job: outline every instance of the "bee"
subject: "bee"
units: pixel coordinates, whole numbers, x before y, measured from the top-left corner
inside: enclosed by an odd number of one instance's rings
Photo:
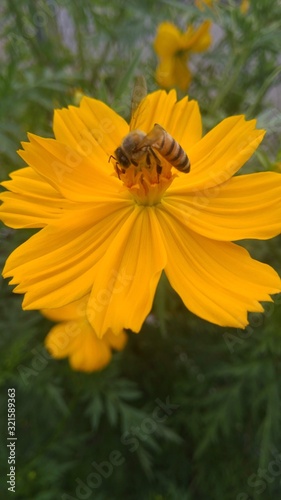
[[[140,130],[135,129],[136,123],[142,121],[141,116],[144,110],[144,98],[147,93],[146,81],[142,75],[135,78],[135,84],[133,89],[131,107],[131,130],[122,141],[120,145],[108,159],[114,158],[116,162],[115,168],[118,176],[120,179],[120,173],[125,173],[126,169],[131,165],[138,167],[140,161],[145,161],[148,168],[151,166],[151,156],[154,159],[158,176],[162,171],[161,161],[156,152],[178,170],[187,174],[190,170],[190,162],[188,157],[183,149],[177,141],[159,124],[155,124],[152,130],[147,134]]]
[[[151,150],[155,149],[160,155],[163,158],[171,164],[175,168],[180,171],[187,174],[190,170],[190,163],[189,159],[187,155],[181,146],[163,127],[156,123],[153,128],[144,138],[136,148],[136,152],[143,150],[147,148]]]
[[[144,155],[147,149],[147,147],[142,148],[138,150],[139,146],[143,141],[147,135],[145,133],[139,130],[135,130],[126,135],[121,144],[114,152],[116,159],[119,165],[125,169],[129,167],[132,164],[137,167],[138,166],[138,162]]]
[[[180,145],[163,127],[158,124],[155,124],[152,130],[147,134],[141,131],[137,130],[130,132],[123,140],[120,146],[114,152],[117,162],[125,171],[131,164],[137,167],[141,159],[145,157],[148,168],[151,163],[151,155],[153,156],[156,162],[158,175],[162,172],[161,162],[155,152],[155,149],[159,154],[159,155],[167,161],[174,167],[181,172],[186,173],[190,172],[190,162],[188,156]]]

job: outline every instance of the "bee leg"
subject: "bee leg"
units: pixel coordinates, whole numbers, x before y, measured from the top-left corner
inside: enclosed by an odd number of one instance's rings
[[[118,180],[122,180],[120,178],[120,170],[117,165],[116,165],[115,169],[118,177],[120,179]]]
[[[118,160],[112,155],[110,155],[108,159],[108,164],[110,161],[112,157],[114,159],[116,163],[115,162],[115,167],[114,167],[116,172],[119,179],[120,181],[120,173],[125,173],[121,171],[118,166],[120,164],[116,161]]]
[[[152,148],[150,148],[150,152],[153,156],[155,160],[156,164],[156,168],[158,180],[158,184],[159,182],[159,178],[162,172],[162,168],[161,163],[158,157],[155,152],[154,152]]]
[[[124,169],[120,169],[119,167],[119,163],[116,162],[115,169],[116,172],[119,179],[120,180],[121,180],[120,175],[122,173],[124,174],[125,173]]]
[[[146,162],[149,169],[151,166],[150,152],[148,150],[146,157]]]
[[[159,178],[162,172],[162,166],[159,164],[157,164],[156,168],[158,179],[158,184],[159,182]]]

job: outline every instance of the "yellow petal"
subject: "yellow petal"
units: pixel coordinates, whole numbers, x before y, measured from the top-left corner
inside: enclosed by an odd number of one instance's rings
[[[98,100],[85,97],[81,102],[80,111],[81,111],[80,116],[84,123],[90,130],[106,153],[106,156],[113,154],[115,149],[119,145],[122,138],[128,133],[129,129],[127,122],[119,115],[104,103]]]
[[[125,120],[104,103],[98,100],[84,96],[79,107],[70,106],[68,109],[56,110],[54,118],[54,130],[56,139],[60,142],[77,151],[85,154],[95,160],[97,154],[105,154],[107,159],[112,154],[123,138],[128,132],[128,125]]]
[[[219,185],[226,181],[234,175],[252,155],[262,140],[265,131],[255,129],[256,120],[246,121],[243,116],[234,116],[225,119],[195,144],[186,151],[189,157],[191,164],[191,169],[189,174],[180,174],[174,181],[169,189],[171,193],[180,191],[184,192],[189,191],[203,191],[213,186]]]
[[[165,271],[172,286],[180,296],[188,309],[200,317],[211,322],[222,326],[239,327],[244,327],[248,324],[247,311],[255,312],[264,311],[259,301],[272,301],[270,295],[281,291],[281,280],[275,271],[269,266],[252,259],[246,250],[232,243],[215,241],[203,237],[191,231],[187,231],[184,227],[162,211],[159,211],[158,216],[164,235],[168,258],[167,265]]]
[[[114,192],[119,188],[118,178],[108,175],[107,169],[103,166],[108,163],[108,158],[105,153],[101,156],[98,151],[92,152],[91,159],[79,152],[77,152],[53,139],[48,139],[29,134],[30,143],[22,143],[25,150],[19,152],[20,156],[40,175],[67,199],[75,201],[91,201],[95,199],[95,194]],[[95,153],[95,161],[92,159]]]
[[[4,181],[0,184],[14,193],[22,194],[28,196],[38,197],[39,196],[44,200],[54,199],[57,200],[60,194],[51,186],[39,175],[30,167],[24,167],[26,168],[21,168],[9,174],[12,180]]]
[[[168,94],[163,90],[159,90],[147,95],[141,102],[139,106],[134,113],[130,125],[130,129],[133,130],[139,129],[147,133],[152,130],[155,122],[160,123],[165,128],[170,121],[171,117],[176,105],[177,97],[175,90],[170,91]]]
[[[65,305],[65,306],[61,307],[46,309],[42,309],[41,312],[44,316],[53,321],[75,321],[79,320],[83,317],[86,317],[86,305],[89,297],[85,296],[80,299]]]
[[[182,48],[188,50],[192,52],[200,52],[204,51],[208,49],[210,45],[212,40],[210,32],[211,21],[206,20],[196,29],[192,26],[190,26],[186,33],[182,34]]]
[[[53,357],[57,359],[61,359],[69,356],[72,351],[73,339],[81,334],[81,328],[76,321],[64,321],[52,327],[45,339],[45,345],[48,350]]]
[[[45,340],[46,347],[53,357],[57,359],[68,357],[72,368],[75,370],[89,372],[102,369],[110,362],[112,355],[108,344],[97,338],[90,325],[84,322],[74,321],[61,323],[53,327],[48,334]]]
[[[53,219],[55,219],[61,215],[62,211],[58,208],[46,205],[42,202],[32,202],[21,198],[23,196],[12,193],[5,192],[0,194],[0,200],[4,201],[0,208],[0,219],[8,226],[16,229],[21,228],[39,228],[51,223]]]
[[[181,57],[177,57],[171,58],[166,58],[161,61],[158,66],[156,70],[156,79],[158,84],[165,89],[169,89],[173,87],[177,87],[184,91],[186,90],[191,80],[191,74],[187,66],[186,58]]]
[[[184,149],[188,150],[202,138],[202,124],[200,112],[197,102],[193,100],[189,101],[187,96],[177,102],[176,92],[172,89],[168,94],[164,91],[160,90],[150,94],[142,101],[133,118],[131,125],[132,130],[137,129],[145,131],[147,133],[151,131],[155,123],[159,123],[163,127],[181,144]]]
[[[1,183],[11,192],[4,192],[0,194],[0,199],[3,203],[0,208],[0,218],[6,225],[14,228],[33,227],[42,227],[52,222],[52,220],[62,216],[66,209],[72,206],[71,202],[62,198],[60,194],[41,177],[29,167],[14,172],[10,174],[12,179]]]
[[[250,7],[250,0],[242,0],[240,4],[240,10],[242,14],[246,14],[248,11]]]
[[[174,72],[175,70],[175,84],[180,90],[185,91],[189,85],[192,77],[186,62],[185,58],[179,57],[176,58]]]
[[[41,314],[54,321],[60,321],[61,323],[53,327],[50,331],[45,340],[45,344],[47,348],[55,358],[60,359],[69,356],[71,365],[73,369],[90,372],[90,371],[99,370],[108,364],[111,358],[111,348],[120,351],[125,347],[127,340],[127,336],[123,330],[116,335],[109,331],[106,332],[102,340],[97,338],[96,334],[86,319],[86,306],[89,296],[86,296],[81,299],[66,305],[66,306],[53,309],[47,309],[41,310]]]
[[[110,330],[108,330],[105,334],[101,340],[108,344],[112,349],[119,351],[123,350],[128,340],[128,336],[126,334],[123,330],[116,335]]]
[[[183,193],[181,188],[177,194],[174,188],[173,193],[168,192],[162,202],[163,209],[188,228],[209,238],[226,241],[230,241],[249,238],[268,239],[281,233],[281,175],[277,173],[265,172],[234,177],[228,181],[217,186],[193,193]]]
[[[107,205],[97,206],[91,209],[74,211],[59,221],[57,226],[47,226],[14,251],[7,260],[3,272],[4,277],[13,276],[11,284],[21,283],[14,291],[18,293],[26,293],[23,303],[23,309],[38,309],[59,307],[71,302],[89,293],[94,279],[97,264],[124,224],[133,208],[116,207],[113,202]]]
[[[111,361],[112,355],[111,351],[107,344],[102,340],[98,339],[89,324],[88,328],[84,328],[82,333],[73,345],[73,349],[70,355],[70,365],[75,370],[90,372],[100,370],[104,368]]]
[[[175,62],[176,62],[174,57],[167,57],[162,60],[161,61],[157,67],[155,76],[157,82],[160,87],[167,89],[171,89],[172,87],[176,87],[177,83],[176,77],[175,74]]]
[[[117,335],[122,328],[129,328],[138,333],[151,308],[157,284],[166,261],[166,253],[163,246],[155,211],[153,207],[137,207],[121,228],[117,236],[109,246],[107,251],[101,261],[95,278],[87,313],[88,317],[98,336],[102,337],[109,328]]]
[[[180,44],[181,40],[181,33],[177,27],[173,24],[169,22],[164,22],[159,25],[154,43],[154,49],[160,58],[164,57],[169,57],[179,50],[180,50],[181,46]]]

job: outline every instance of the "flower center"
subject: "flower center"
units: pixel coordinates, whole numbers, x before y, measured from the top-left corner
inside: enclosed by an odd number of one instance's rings
[[[160,203],[163,195],[166,190],[170,185],[177,174],[172,172],[172,166],[168,161],[156,154],[152,148],[148,147],[141,151],[139,151],[137,159],[133,158],[129,164],[129,166],[124,166],[118,162],[118,158],[114,159],[114,164],[116,175],[123,183],[130,192],[138,204],[151,206]]]

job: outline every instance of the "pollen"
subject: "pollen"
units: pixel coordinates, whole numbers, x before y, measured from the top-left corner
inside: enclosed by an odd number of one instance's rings
[[[173,172],[172,165],[163,158],[159,159],[154,152],[146,152],[139,161],[137,166],[131,164],[127,169],[121,168],[119,164],[114,160],[115,175],[118,177],[123,184],[131,193],[137,204],[142,205],[147,205],[151,206],[159,204],[165,192],[175,178],[179,175]]]

